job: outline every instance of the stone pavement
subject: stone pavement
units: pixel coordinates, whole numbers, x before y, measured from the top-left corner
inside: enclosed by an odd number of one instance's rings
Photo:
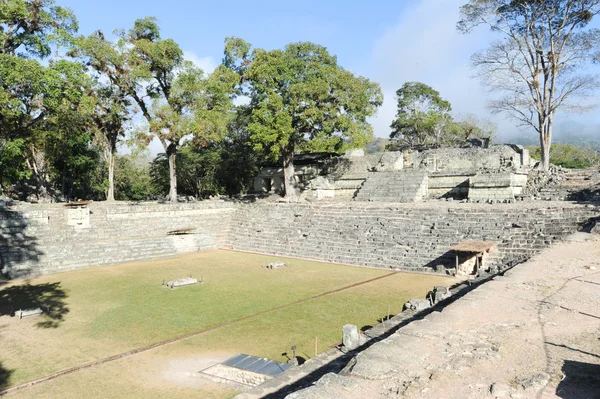
[[[364,398],[600,398],[600,236],[577,232],[569,241],[544,250],[533,258],[467,294],[439,312],[435,312],[400,329],[390,337],[373,345],[350,360],[341,374],[327,374],[311,387],[286,396],[291,399]],[[280,397],[274,393],[268,397]]]

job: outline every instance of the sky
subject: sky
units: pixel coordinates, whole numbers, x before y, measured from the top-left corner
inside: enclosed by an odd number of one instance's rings
[[[470,67],[470,57],[474,52],[484,49],[493,38],[492,33],[483,28],[469,35],[464,35],[456,31],[455,25],[459,18],[459,8],[467,0],[380,0],[376,1],[308,0],[297,2],[262,0],[195,1],[187,0],[56,0],[57,4],[72,9],[80,22],[80,34],[88,34],[99,29],[106,33],[122,28],[128,29],[138,17],[157,16],[163,37],[175,39],[188,57],[206,71],[212,70],[222,59],[224,39],[230,36],[241,37],[256,47],[268,49],[282,48],[290,42],[311,41],[323,45],[338,58],[339,64],[346,69],[380,83],[385,97],[385,102],[371,122],[377,137],[389,137],[389,124],[394,119],[396,106],[395,91],[408,81],[419,81],[430,85],[452,104],[454,115],[458,117],[471,114],[490,119],[497,124],[499,141],[508,141],[517,136],[534,138],[536,133],[518,128],[516,122],[500,115],[491,115],[486,107],[488,95]],[[588,114],[557,116],[557,134],[571,126],[577,126],[589,133],[600,135],[600,112],[594,111]]]

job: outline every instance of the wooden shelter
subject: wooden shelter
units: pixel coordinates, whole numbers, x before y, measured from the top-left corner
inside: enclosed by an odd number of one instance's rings
[[[456,276],[476,276],[480,270],[489,270],[486,266],[486,259],[489,254],[496,249],[496,242],[480,241],[465,241],[449,249],[454,252],[456,256]]]

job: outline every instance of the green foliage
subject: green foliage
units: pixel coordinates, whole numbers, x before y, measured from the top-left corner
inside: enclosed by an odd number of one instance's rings
[[[365,78],[355,76],[338,65],[336,57],[330,55],[324,47],[308,42],[291,43],[282,50],[267,51],[260,49],[254,51],[251,62],[245,75],[251,85],[251,97],[252,119],[249,125],[250,137],[256,149],[276,158],[286,153],[293,153],[297,148],[310,151],[315,150],[342,151],[351,147],[364,147],[373,137],[372,129],[367,120],[382,103],[382,95],[378,85],[369,81]]]
[[[390,138],[403,144],[412,146],[419,145],[441,145],[444,140],[443,136],[452,119],[450,115],[452,108],[449,102],[441,98],[440,93],[429,86],[419,82],[407,82],[396,92],[397,98],[397,112],[396,119],[392,122]]]
[[[135,155],[122,155],[115,158],[115,199],[122,201],[141,201],[148,200],[155,195],[155,191],[151,181],[149,164]]]
[[[181,195],[187,195],[201,198],[206,196],[220,193],[223,189],[219,185],[216,178],[216,170],[219,166],[220,150],[217,146],[212,145],[201,149],[188,145],[183,145],[177,153],[176,157],[178,166],[177,170],[178,192]],[[167,155],[163,153],[157,156],[150,166],[150,175],[156,191],[161,193],[168,192],[169,188],[169,163]]]
[[[10,141],[0,142],[0,192],[2,192],[2,187],[7,187],[17,181],[31,178],[31,172],[27,167],[25,163],[26,154],[25,141],[22,139],[16,139]]]
[[[51,54],[51,44],[60,44],[70,39],[70,35],[74,33],[78,28],[77,20],[71,11],[62,7],[55,6],[55,0],[2,0],[0,4],[0,53],[23,57],[32,56],[44,58]]]
[[[588,148],[577,147],[569,144],[553,144],[550,150],[550,154],[553,164],[567,168],[578,169],[586,168],[600,165],[600,153],[596,150]],[[541,150],[539,146],[530,146],[526,148],[530,151],[531,157],[536,160],[541,160]]]

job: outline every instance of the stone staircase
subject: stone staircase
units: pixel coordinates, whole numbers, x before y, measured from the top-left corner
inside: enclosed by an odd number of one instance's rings
[[[399,171],[379,172],[372,172],[356,195],[354,200],[361,201],[398,202],[413,202],[421,200],[427,196],[428,188],[428,176],[426,171],[414,169],[407,169]]]

